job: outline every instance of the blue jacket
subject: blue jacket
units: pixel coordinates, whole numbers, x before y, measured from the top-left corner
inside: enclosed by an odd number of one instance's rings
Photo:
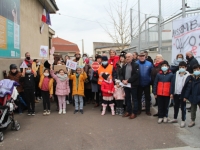
[[[200,78],[199,76],[196,80],[196,78],[193,74],[191,77],[191,80],[189,81],[190,85],[189,83],[186,90],[186,96],[190,98],[187,99],[193,104],[199,104],[200,102]]]
[[[187,77],[185,80],[184,86],[183,86],[180,97],[181,99],[185,98],[188,99],[189,97],[189,96],[186,91],[188,87],[188,84],[191,84],[189,83],[191,79],[191,76],[190,75],[188,76]],[[175,90],[177,90],[175,88],[177,84],[176,77],[179,72],[178,70],[173,76],[171,84],[171,94],[175,95],[173,94],[175,94]],[[188,75],[189,73],[190,72],[186,72],[185,75]]]
[[[144,62],[140,62],[139,60],[135,62],[139,65],[139,69],[140,81],[139,85],[143,87],[150,85],[151,81],[151,71],[153,67],[151,62],[150,62],[146,60]]]

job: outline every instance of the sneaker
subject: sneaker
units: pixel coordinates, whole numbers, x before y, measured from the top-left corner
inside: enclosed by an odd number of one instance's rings
[[[68,99],[67,101],[66,99],[66,104],[69,105],[70,104]]]
[[[193,121],[191,121],[189,125],[188,126],[188,127],[192,127],[195,126],[195,122]]]
[[[49,115],[50,115],[50,110],[47,110],[46,114]]]
[[[28,112],[28,116],[31,116],[31,112]]]
[[[63,114],[66,114],[66,109],[63,109]]]
[[[47,115],[47,111],[45,109],[43,114],[44,116]]]
[[[74,114],[78,113],[78,110],[76,110],[75,109]]]
[[[119,114],[120,109],[118,108],[116,108],[116,115],[120,115]]]
[[[178,123],[178,120],[177,119],[173,119],[173,120],[167,122],[172,123]]]
[[[63,113],[62,112],[62,109],[60,109],[58,113],[59,114]]]
[[[166,117],[164,117],[163,122],[166,123],[168,122],[168,118]]]
[[[161,124],[163,122],[163,118],[159,118],[158,120],[158,124]]]
[[[83,110],[80,110],[80,113],[83,114]]]
[[[39,97],[37,97],[37,100],[40,101],[42,99]]]
[[[119,114],[121,117],[124,113],[124,108],[120,108]]]
[[[183,128],[185,127],[185,121],[181,121],[181,123],[180,127]]]
[[[35,112],[31,112],[33,113],[30,115],[35,116]]]

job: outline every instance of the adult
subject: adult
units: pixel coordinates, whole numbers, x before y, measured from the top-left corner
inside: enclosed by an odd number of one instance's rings
[[[126,55],[125,57],[126,53],[126,52],[123,51],[121,52],[119,58],[120,56],[119,60],[116,65],[117,65],[117,71],[116,69],[117,75],[117,79],[120,79],[122,74],[122,69],[126,62],[125,59]]]
[[[81,56],[79,52],[76,52],[74,56],[76,58],[72,61],[77,62],[80,60]]]
[[[179,63],[183,61],[184,61],[184,57],[183,54],[177,54],[176,59],[174,59],[174,60],[170,68],[170,69],[174,75],[179,69]]]
[[[117,56],[117,54],[115,50],[111,49],[110,49],[109,53],[110,57],[108,61],[109,64],[113,65],[114,70],[116,70],[117,66],[116,65],[119,60],[119,56]]]
[[[133,52],[133,60],[134,62],[138,60],[138,53],[137,52]]]
[[[196,59],[195,57],[194,59],[193,53],[190,51],[186,53],[187,65],[187,70],[191,75],[193,72],[193,66],[197,64],[198,65],[199,64],[197,60]]]
[[[102,63],[99,68],[98,71],[98,76],[99,76],[98,80],[99,90],[101,90],[101,85],[103,80],[104,80],[102,76],[103,72],[104,73],[110,74],[110,78],[114,80],[116,78],[116,74],[114,74],[114,73],[113,69],[114,71],[113,65],[112,65],[108,63],[108,59],[107,56],[102,56]],[[102,102],[102,93],[99,95],[101,95],[100,98],[100,102]]]
[[[99,105],[100,100],[99,98],[101,95],[100,96],[101,90],[98,85],[98,71],[93,71],[95,70],[90,69],[89,76],[90,78],[92,91],[96,96],[95,98],[96,102],[94,106],[94,107],[98,107]],[[102,60],[102,56],[100,55],[96,55],[95,57],[95,61],[99,63],[101,65]]]
[[[137,89],[139,84],[139,65],[135,63],[132,59],[133,59],[133,57],[131,53],[127,53],[126,56],[126,64],[123,66],[122,71],[122,75],[120,80],[121,80],[123,84],[128,85],[126,84],[131,84],[131,87],[126,87],[124,88],[125,92],[125,100],[127,107],[127,112],[122,116],[125,117],[129,117],[129,119],[133,119],[137,117],[138,107],[137,93]],[[132,109],[131,97],[132,97],[133,107]]]
[[[33,60],[32,60],[29,52],[27,52],[25,53],[25,57],[24,61],[26,64],[27,65],[28,65],[32,66]]]
[[[141,103],[142,103],[141,101],[143,93],[144,91],[145,98],[145,102],[146,114],[149,116],[151,116],[150,107],[150,93],[151,77],[151,71],[153,67],[153,66],[151,62],[147,60],[146,54],[143,52],[141,52],[138,57],[139,60],[135,62],[139,65],[139,79],[140,77],[138,92],[138,115],[142,114],[141,113],[142,107]]]
[[[157,54],[155,60],[154,67],[152,68],[151,75],[152,87],[154,84],[154,83],[156,76],[160,70],[161,68],[161,63],[163,62],[163,58],[161,54]],[[157,99],[156,97],[155,101],[156,99],[156,102],[154,106],[158,106]],[[157,115],[156,113],[154,116]]]
[[[153,66],[153,61],[151,57],[149,56],[148,55],[148,51],[144,51],[145,56],[146,60],[152,63]]]
[[[40,63],[39,59],[34,59],[32,64],[32,66],[34,62],[35,63],[37,70],[36,69],[37,75],[35,79],[35,94],[36,100],[35,98],[35,103],[39,103],[39,101],[40,101],[42,96],[41,95],[41,90],[38,85],[39,85],[40,77],[39,69],[40,71],[39,66],[40,68]]]

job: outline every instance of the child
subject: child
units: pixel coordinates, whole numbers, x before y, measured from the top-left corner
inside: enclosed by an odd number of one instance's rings
[[[161,64],[161,69],[157,75],[156,76],[154,84],[153,93],[156,99],[157,97],[158,101],[158,122],[159,124],[163,122],[166,123],[167,123],[168,120],[167,115],[168,117],[168,110],[170,98],[170,89],[171,83],[173,76],[173,75],[169,69],[169,65],[167,61],[163,61]]]
[[[110,74],[107,74],[103,73],[102,76],[104,80],[103,81],[101,85],[101,89],[103,98],[102,104],[103,108],[102,113],[101,115],[105,115],[106,108],[109,103],[110,109],[111,107],[111,112],[113,116],[115,115],[114,106],[113,94],[114,90],[114,85],[112,79],[110,78]]]
[[[35,79],[37,75],[37,73],[36,72],[32,73],[32,70],[31,65],[26,65],[29,67],[25,69],[23,67],[22,78],[21,76],[20,82],[23,82],[24,94],[25,99],[26,99],[28,111],[28,115],[30,116],[30,115],[34,116],[35,114],[35,94],[34,96],[35,88]]]
[[[115,80],[116,85],[114,86],[115,90],[113,95],[115,99],[116,105],[116,115],[123,115],[124,110],[123,105],[124,100],[125,96],[125,93],[123,87],[122,87],[119,85],[120,81],[121,80]]]
[[[81,68],[77,67],[76,72],[77,73],[71,74],[71,72],[69,72],[69,78],[72,80],[73,84],[72,96],[74,96],[75,104],[75,109],[74,114],[78,113],[78,110],[80,106],[80,113],[83,114],[83,104],[84,88],[84,82],[87,78],[87,76],[85,72]],[[80,105],[79,107],[78,104],[80,101]]]
[[[190,83],[187,88],[186,93],[187,96],[185,97],[189,97],[189,101],[191,102],[191,121],[189,125],[187,126],[189,127],[193,127],[195,124],[196,115],[197,107],[198,105],[200,108],[200,91],[199,93],[200,89],[200,65],[194,65],[193,68],[193,76],[192,74]]]
[[[50,72],[51,76],[55,79],[57,84],[56,85],[56,90],[55,94],[57,95],[59,103],[59,110],[58,114],[61,114],[63,111],[63,114],[66,114],[66,101],[65,101],[67,94],[68,96],[70,91],[69,84],[69,79],[67,75],[67,73],[66,75],[63,69],[61,69],[59,70],[57,75],[55,75],[53,69],[52,71],[52,67],[51,65],[51,70]]]
[[[170,98],[174,100],[174,119],[169,122],[172,123],[176,123],[178,122],[177,117],[178,117],[179,107],[181,106],[182,115],[182,119],[180,127],[183,128],[185,127],[186,113],[186,97],[185,95],[187,86],[189,82],[191,77],[189,72],[185,70],[187,70],[187,66],[186,62],[183,61],[179,63],[179,69],[173,76],[173,77],[171,85],[171,93]]]
[[[53,81],[55,81],[51,78],[49,69],[45,69],[44,68],[44,66],[42,63],[40,66],[40,71],[39,69],[40,75],[39,88],[41,89],[41,93],[43,101],[43,105],[44,111],[43,115],[50,115],[50,98],[52,97],[53,91]],[[47,110],[46,108],[47,105]],[[43,68],[44,70],[43,72]]]

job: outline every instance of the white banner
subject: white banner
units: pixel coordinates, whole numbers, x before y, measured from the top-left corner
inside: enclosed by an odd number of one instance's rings
[[[172,63],[174,59],[176,59],[177,54],[183,54],[185,59],[185,57],[187,52],[191,51],[196,59],[200,62],[200,15],[196,16],[193,16],[191,17],[174,20],[173,22],[172,29],[173,27],[172,36]]]
[[[66,67],[73,70],[76,70],[77,66],[77,62],[75,62],[71,60],[68,59],[66,63]]]

